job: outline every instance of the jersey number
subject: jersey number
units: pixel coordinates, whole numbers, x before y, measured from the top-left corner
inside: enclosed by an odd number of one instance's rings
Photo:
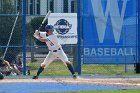
[[[51,41],[50,44],[52,47],[54,45]]]
[[[55,45],[48,39],[48,41],[49,41],[51,46]]]

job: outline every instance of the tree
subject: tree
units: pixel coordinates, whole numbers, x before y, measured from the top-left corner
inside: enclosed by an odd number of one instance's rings
[[[21,46],[22,44],[22,18],[20,15],[19,17],[16,24],[11,40],[9,46],[12,46],[13,48],[8,47],[8,50],[6,54],[5,59],[10,62],[12,62],[19,53],[21,50],[21,48],[14,47],[15,45],[16,46]],[[10,16],[2,15],[4,16],[0,16],[0,46],[6,46],[8,42],[10,34],[11,34],[11,32],[16,16]],[[16,14],[16,7],[13,5],[11,0],[3,0],[3,4],[1,9],[0,10],[0,14]],[[6,48],[1,48],[0,51],[0,55],[3,56],[5,49]],[[18,10],[19,8],[19,12],[22,12],[20,11],[21,9],[21,5],[19,5]],[[21,0],[18,1],[21,2]],[[21,4],[20,2],[19,4]]]

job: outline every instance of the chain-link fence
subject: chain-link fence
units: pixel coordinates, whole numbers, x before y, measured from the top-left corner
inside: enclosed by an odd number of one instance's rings
[[[22,34],[22,20],[21,9],[22,5],[21,4],[21,0],[20,0],[17,2],[16,2],[13,0],[0,0],[0,32],[0,58],[1,56],[0,63],[0,70],[3,74],[8,75],[12,74],[13,75],[21,75],[23,70],[22,69],[22,63],[20,59],[21,57],[22,59],[22,39],[23,41]]]
[[[33,33],[34,33],[36,29],[38,29],[42,21],[46,15],[49,10],[52,12],[49,19],[43,25],[40,31],[44,31],[45,24],[52,23],[52,25],[56,25],[57,24],[55,27],[59,27],[57,23],[63,18],[66,23],[73,26],[75,25],[77,21],[73,21],[76,13],[77,13],[77,0],[0,0],[0,54],[2,58],[7,47],[8,50],[4,59],[8,61],[9,61],[13,69],[15,65],[16,67],[15,69],[19,70],[22,73],[24,69],[24,72],[25,70],[27,75],[35,75],[40,65],[43,61],[47,55],[49,51],[45,43],[42,43],[33,37]],[[134,64],[130,65],[124,64],[116,64],[112,65],[108,64],[84,64],[83,59],[83,50],[81,47],[81,74],[99,74],[104,75],[102,74],[115,75],[123,75],[127,73],[135,73],[135,68]],[[73,38],[77,38],[73,32],[66,32],[71,36],[65,36],[68,39],[64,39],[63,35],[59,35],[63,41],[62,46],[62,47],[70,60],[73,64],[76,71],[78,71],[78,67],[77,54],[78,56],[77,42],[75,39],[70,41],[66,41]],[[58,76],[60,75],[61,76],[70,75],[69,71],[67,69],[63,63],[59,60],[57,59],[40,75],[54,76],[54,75]],[[20,13],[18,16],[18,19],[14,28],[11,39],[9,40],[15,20],[19,11]],[[26,2],[26,14],[21,13],[22,12],[22,6],[23,2]],[[23,22],[22,18],[25,17],[26,19],[26,28],[23,24]],[[16,73],[18,72],[12,72],[13,75],[20,75]],[[56,21],[51,22],[54,18]],[[82,7],[80,11],[82,12],[83,7],[81,6]],[[68,23],[67,20],[72,20],[73,22],[68,21]],[[131,34],[127,36],[131,36],[133,34],[129,33]],[[81,34],[81,39],[83,39],[83,37]],[[77,30],[75,30],[75,31],[77,35]],[[22,35],[26,32],[26,35]],[[25,66],[25,63],[22,62],[27,62]],[[8,46],[8,41],[9,41],[9,45]],[[71,42],[75,42],[76,43],[71,43]],[[62,16],[62,18],[58,17]],[[55,34],[59,34],[58,32]],[[25,42],[26,40],[26,44],[25,46]],[[60,18],[58,19],[55,18]],[[67,19],[64,18],[69,18]],[[135,62],[135,57],[134,60]]]

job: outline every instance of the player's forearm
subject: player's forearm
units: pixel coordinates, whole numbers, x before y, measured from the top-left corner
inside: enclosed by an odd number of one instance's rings
[[[43,38],[39,35],[34,34],[34,37],[40,41],[43,42],[47,42],[47,39]]]

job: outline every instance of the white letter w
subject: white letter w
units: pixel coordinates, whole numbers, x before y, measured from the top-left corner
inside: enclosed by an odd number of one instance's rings
[[[102,43],[103,43],[106,29],[107,24],[107,20],[110,13],[111,20],[113,31],[114,36],[115,40],[115,43],[119,43],[120,39],[121,31],[122,29],[124,16],[126,8],[127,0],[123,0],[123,3],[121,13],[119,11],[118,0],[106,0],[107,2],[105,13],[106,14],[104,14],[101,0],[91,0],[92,5],[93,9],[93,11],[95,19],[97,31],[99,39],[99,42]]]

